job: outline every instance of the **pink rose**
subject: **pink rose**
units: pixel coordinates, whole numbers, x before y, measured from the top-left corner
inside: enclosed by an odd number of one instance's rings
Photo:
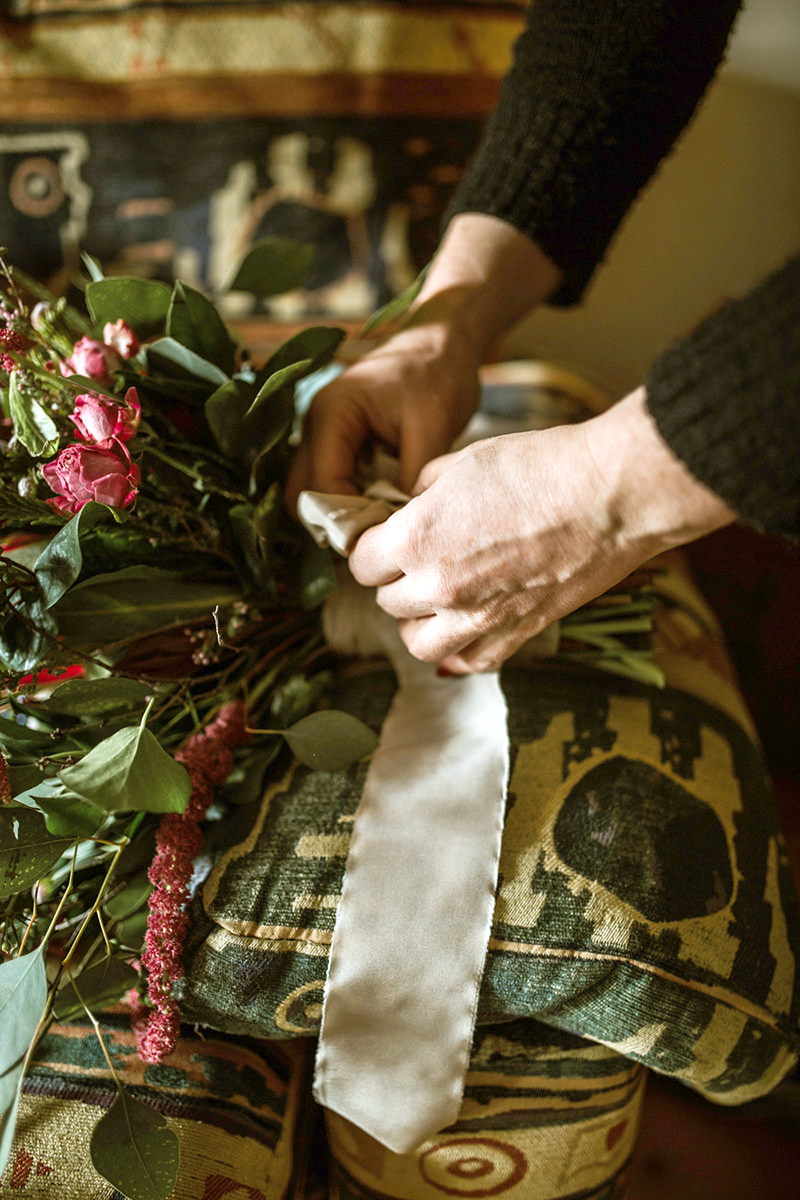
[[[127,447],[121,442],[115,441],[106,446],[72,444],[62,450],[56,459],[42,466],[42,474],[47,484],[57,495],[48,502],[60,512],[77,513],[88,501],[92,500],[117,508],[127,508],[135,499],[140,478],[140,470],[131,460]]]
[[[135,388],[129,388],[122,403],[89,393],[77,396],[71,418],[80,436],[84,441],[102,445],[114,440],[128,442],[136,433],[140,420],[141,408]]]
[[[60,365],[63,376],[78,375],[92,379],[100,383],[107,384],[111,382],[112,372],[122,366],[122,359],[114,348],[88,337],[81,337],[74,347],[72,355]]]
[[[103,329],[103,340],[106,346],[112,348],[125,360],[129,359],[139,351],[140,345],[139,339],[133,330],[128,326],[124,320],[120,319],[113,323],[107,322]]]

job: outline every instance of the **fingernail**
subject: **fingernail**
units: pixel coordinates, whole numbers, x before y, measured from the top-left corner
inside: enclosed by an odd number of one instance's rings
[[[436,672],[437,676],[441,678],[453,677],[455,673],[447,668],[443,666],[438,666]]]

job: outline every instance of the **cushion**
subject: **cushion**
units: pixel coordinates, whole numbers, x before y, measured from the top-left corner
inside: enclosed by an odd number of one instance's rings
[[[684,572],[681,558],[671,555],[653,564],[662,604],[657,616],[655,655],[667,678],[663,688],[558,663],[502,671],[509,711],[512,768],[493,932],[480,996],[478,1022],[527,1017],[608,1046],[728,1104],[749,1100],[773,1087],[793,1065],[798,1054],[797,908],[773,800],[751,723],[742,705],[712,615]],[[340,772],[315,772],[293,763],[277,768],[256,816],[244,809],[222,832],[216,863],[197,897],[188,952],[184,1010],[189,1019],[221,1029],[276,1038],[309,1035],[318,1029],[328,954],[351,828],[368,765],[362,762]],[[394,691],[394,677],[384,661],[343,662],[330,703],[379,728]]]
[[[100,1024],[103,1038],[128,1096],[149,1105],[164,1116],[180,1143],[180,1167],[171,1200],[219,1200],[227,1195],[254,1200],[278,1200],[285,1195],[295,1170],[303,1167],[304,1127],[297,1115],[305,1094],[303,1056],[293,1044],[269,1045],[262,1042],[218,1036],[202,1038],[186,1028],[175,1050],[161,1065],[146,1065],[138,1058],[128,1012],[106,1014]],[[86,1020],[54,1025],[40,1043],[24,1085],[14,1143],[0,1186],[0,1194],[20,1194],[33,1200],[113,1200],[121,1194],[93,1168],[89,1152],[91,1132],[118,1095],[94,1030]]]
[[[334,1114],[326,1114],[333,1194],[341,1200],[395,1197],[417,1200],[438,1200],[443,1193],[453,1196],[503,1196],[510,1200],[553,1200],[579,1197],[583,1200],[608,1200],[623,1195],[631,1157],[636,1140],[647,1072],[620,1054],[530,1021],[515,1021],[494,1028],[478,1028],[466,1081],[464,1099],[458,1121],[423,1144],[413,1155],[394,1155],[363,1132]]]

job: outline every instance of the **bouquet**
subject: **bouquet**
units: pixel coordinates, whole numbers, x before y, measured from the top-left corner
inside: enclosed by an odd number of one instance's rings
[[[272,765],[285,748],[313,768],[332,770],[371,752],[376,736],[351,715],[322,707],[333,660],[321,634],[320,605],[335,584],[331,557],[285,514],[281,494],[297,426],[295,385],[332,361],[345,334],[340,328],[311,326],[285,342],[259,366],[236,344],[212,301],[184,284],[104,275],[87,256],[82,308],[55,299],[0,257],[0,846],[0,1172],[10,1151],[21,1084],[38,1040],[50,1022],[88,1015],[98,1031],[95,1014],[128,998],[141,1058],[159,1063],[173,1047],[179,1032],[181,956],[196,865],[210,828],[235,807],[259,800]],[[563,624],[561,656],[657,681],[645,645],[653,599],[645,578],[628,584]],[[100,1122],[90,1145],[94,1165],[124,1194],[144,1192],[126,1176],[125,1156],[107,1152],[111,1141],[127,1140],[149,1169],[147,1200],[170,1194],[179,1155],[175,1136],[155,1113],[120,1090],[119,1100]],[[268,296],[300,286],[310,263],[311,248],[271,239],[255,246],[234,273],[230,289]],[[411,291],[377,317],[396,317],[412,297]]]

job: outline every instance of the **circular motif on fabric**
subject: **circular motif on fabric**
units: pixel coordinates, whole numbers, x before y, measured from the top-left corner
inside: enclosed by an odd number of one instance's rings
[[[730,903],[733,887],[730,853],[725,830],[714,809],[650,764],[617,754],[587,771],[566,796],[554,825],[553,838],[556,853],[568,867],[600,885],[653,922],[672,922],[719,912]]]
[[[426,1182],[448,1195],[476,1198],[500,1195],[517,1185],[527,1173],[529,1163],[521,1150],[510,1144],[487,1138],[465,1138],[451,1139],[433,1147],[422,1155],[419,1161],[419,1170]]]
[[[16,166],[12,175],[9,186],[10,199],[18,211],[30,217],[41,218],[49,216],[56,212],[64,200],[65,196],[60,170],[56,162],[44,156],[36,156],[25,159]]]
[[[287,995],[275,1011],[275,1020],[277,1027],[288,1033],[307,1034],[318,1030],[321,1022],[324,979],[303,984]]]

